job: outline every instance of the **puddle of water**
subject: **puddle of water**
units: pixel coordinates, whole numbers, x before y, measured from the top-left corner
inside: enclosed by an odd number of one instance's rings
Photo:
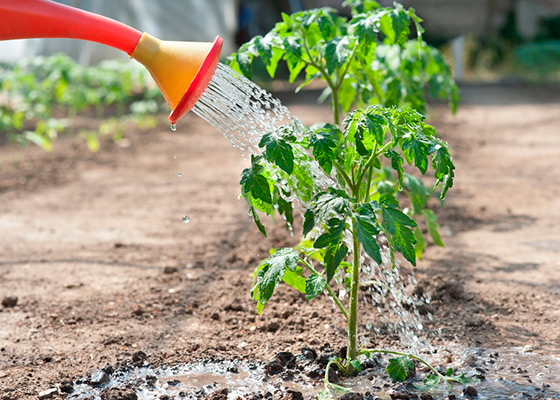
[[[155,369],[144,367],[125,372],[119,371],[115,372],[108,383],[100,388],[93,388],[84,383],[74,385],[75,390],[70,399],[98,398],[102,388],[119,387],[132,387],[140,399],[150,399],[163,397],[199,399],[217,390],[224,388],[229,388],[228,399],[234,400],[250,393],[274,394],[278,391],[294,390],[302,393],[305,399],[313,398],[322,388],[321,380],[313,381],[297,371],[292,381],[283,381],[279,375],[267,378],[262,364],[255,364],[244,362],[212,362],[192,364],[169,368]],[[544,356],[514,348],[510,349],[491,350],[473,349],[464,351],[451,366],[473,378],[485,377],[472,385],[478,390],[478,400],[515,399],[560,399],[560,359],[552,356]],[[368,392],[382,400],[389,400],[391,391],[405,391],[420,393],[411,386],[393,385],[381,367],[365,370],[360,376],[345,379],[342,385],[362,394]],[[450,393],[454,393],[459,398],[463,398],[463,387],[455,386],[450,390],[443,386],[429,392],[436,399],[447,399]],[[418,371],[418,380],[425,376],[425,372]]]

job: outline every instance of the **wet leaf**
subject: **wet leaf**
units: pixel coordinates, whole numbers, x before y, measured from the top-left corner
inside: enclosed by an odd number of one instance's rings
[[[396,382],[404,382],[408,377],[410,372],[415,369],[414,363],[406,356],[400,356],[402,357],[393,358],[389,360],[389,364],[386,368],[386,371],[392,379]]]

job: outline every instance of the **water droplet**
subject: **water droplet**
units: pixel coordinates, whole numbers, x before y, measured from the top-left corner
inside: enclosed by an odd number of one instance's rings
[[[190,217],[186,215],[182,217],[182,222],[187,224],[188,223],[191,221]]]
[[[177,157],[175,154],[173,157],[176,161]]]
[[[174,133],[176,130],[176,124],[171,124],[171,129]]]
[[[177,175],[180,179],[182,177],[182,173],[180,172],[178,172]]]

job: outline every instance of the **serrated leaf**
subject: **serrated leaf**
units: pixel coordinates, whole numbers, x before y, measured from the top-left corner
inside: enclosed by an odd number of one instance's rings
[[[402,145],[403,153],[409,164],[412,164],[413,159],[416,167],[420,170],[422,174],[426,173],[428,165],[428,146],[423,142],[416,137],[411,137],[404,140]]]
[[[402,357],[393,358],[389,360],[389,364],[386,368],[386,371],[392,379],[396,382],[404,382],[408,377],[410,372],[414,371],[415,367],[413,362],[406,356],[400,356]]]
[[[312,147],[312,152],[314,157],[324,171],[330,175],[335,157],[334,149],[336,148],[335,135],[330,129],[338,129],[334,126],[330,128],[326,127],[312,132],[310,136],[310,144]]]
[[[453,172],[455,168],[450,154],[447,148],[443,146],[439,147],[433,156],[432,165],[435,171],[435,176],[438,181],[439,182],[443,181],[443,188],[440,197],[443,200],[445,197],[447,192],[453,185],[454,172]]]
[[[349,41],[347,35],[342,37],[338,37],[331,40],[326,44],[325,51],[325,60],[328,74],[331,74],[339,68],[346,63],[347,59],[351,52],[350,47]]]
[[[379,234],[379,229],[377,225],[376,217],[371,205],[366,204],[359,209],[357,214],[354,215],[354,226],[357,238],[363,246],[366,252],[376,263],[381,264],[382,260],[380,252],[380,248],[375,237]]]
[[[327,283],[325,279],[321,276],[317,274],[313,273],[309,275],[306,281],[306,287],[305,291],[307,300],[311,300],[320,294],[324,289]]]
[[[342,241],[343,237],[344,231],[346,227],[345,221],[335,218],[333,218],[328,221],[327,226],[327,232],[324,233],[317,238],[313,245],[316,248],[322,248],[326,247],[330,245],[336,245]]]
[[[259,265],[256,276],[257,277],[257,281],[251,292],[253,298],[263,305],[270,299],[275,289],[283,278],[286,269],[293,271],[294,272],[298,269],[299,256],[297,252],[290,248],[284,248],[277,251]]]
[[[343,243],[336,245],[332,245],[328,247],[325,252],[324,261],[326,268],[326,280],[328,284],[335,274],[338,268],[346,256],[348,252],[348,247]]]
[[[415,221],[396,208],[395,203],[396,203],[398,207],[398,202],[394,201],[389,200],[389,197],[385,197],[385,203],[382,209],[382,214],[383,220],[382,225],[389,233],[391,235],[392,243],[397,251],[401,252],[406,259],[413,265],[416,265],[416,255],[414,246],[416,242],[414,235],[410,228],[416,227]]]
[[[438,231],[439,225],[437,222],[437,217],[433,211],[429,209],[423,209],[422,213],[425,219],[428,231],[434,242],[436,244],[444,248],[444,245],[442,241]]]
[[[265,149],[264,155],[267,160],[276,165],[288,174],[292,174],[294,167],[294,156],[292,147],[290,142],[294,140],[293,135],[289,134],[283,135],[278,132],[271,132],[263,135],[259,143],[259,147],[264,147]]]

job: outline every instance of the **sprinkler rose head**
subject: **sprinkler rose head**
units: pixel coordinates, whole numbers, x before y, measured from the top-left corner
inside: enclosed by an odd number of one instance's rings
[[[144,65],[149,71],[170,107],[172,111],[169,117],[170,122],[174,124],[187,112],[191,109],[206,89],[214,74],[219,58],[223,41],[218,35],[213,42],[204,43],[196,42],[162,41],[148,34],[144,33],[130,56]]]

